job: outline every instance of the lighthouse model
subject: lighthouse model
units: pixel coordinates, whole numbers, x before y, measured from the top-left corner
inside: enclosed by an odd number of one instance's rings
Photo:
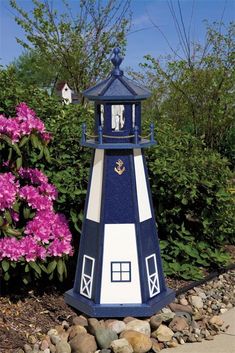
[[[113,50],[112,62],[114,67],[109,77],[83,93],[90,100],[95,102],[95,135],[90,139],[86,132],[86,126],[83,124],[82,145],[92,147],[94,151],[85,209],[82,233],[80,244],[74,288],[65,293],[65,301],[75,308],[91,316],[98,317],[150,316],[175,299],[174,292],[165,285],[161,260],[157,230],[143,149],[155,144],[153,126],[150,126],[149,139],[143,138],[141,134],[141,102],[150,96],[150,92],[124,76],[120,66],[122,59],[119,54],[119,48]]]

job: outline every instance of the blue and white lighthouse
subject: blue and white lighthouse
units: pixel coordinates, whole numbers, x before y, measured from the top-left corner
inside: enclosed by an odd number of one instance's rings
[[[149,140],[141,137],[141,102],[150,96],[150,92],[124,76],[120,66],[122,59],[119,54],[119,48],[113,50],[112,62],[114,67],[109,77],[95,86],[85,91],[84,96],[95,103],[95,134],[91,140],[85,131],[87,126],[83,125],[82,145],[92,147],[94,151],[86,202],[82,233],[80,244],[74,288],[65,293],[65,301],[77,309],[91,316],[98,317],[123,317],[129,315],[142,317],[151,315],[169,303],[174,300],[174,292],[165,285],[160,253],[157,231],[145,159],[142,149],[155,144],[153,125],[150,126]]]

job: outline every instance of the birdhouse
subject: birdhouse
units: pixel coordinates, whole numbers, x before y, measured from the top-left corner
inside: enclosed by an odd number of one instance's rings
[[[82,140],[81,144],[94,149],[91,171],[86,200],[85,211],[74,285],[73,289],[65,293],[65,301],[75,308],[91,316],[98,317],[150,316],[175,299],[174,291],[166,287],[163,272],[157,230],[146,164],[143,152],[143,148],[155,145],[153,124],[147,137],[142,137],[141,122],[141,102],[150,96],[150,91],[125,77],[120,67],[122,61],[118,47],[113,52],[112,62],[114,67],[108,78],[82,93],[90,100],[95,102],[95,134],[91,136],[87,133],[85,124],[83,125]]]

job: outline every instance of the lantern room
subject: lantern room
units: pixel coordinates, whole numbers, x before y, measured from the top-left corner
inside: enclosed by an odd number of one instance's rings
[[[83,125],[82,145],[91,147],[104,149],[111,148],[120,148],[119,144],[122,144],[121,148],[127,148],[141,147],[146,147],[155,143],[154,138],[154,132],[153,125],[150,125],[149,135],[145,138],[141,136],[141,102],[150,96],[150,92],[145,88],[141,87],[131,80],[124,76],[123,72],[120,67],[122,60],[119,54],[120,50],[116,47],[113,52],[113,56],[111,60],[114,66],[109,77],[105,80],[93,87],[84,91],[83,95],[90,100],[95,102],[95,136],[89,136],[86,132],[86,126]],[[116,146],[111,145],[116,144]]]

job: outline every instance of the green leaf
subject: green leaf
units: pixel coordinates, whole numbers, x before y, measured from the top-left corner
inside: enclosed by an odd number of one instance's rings
[[[51,261],[48,265],[47,270],[48,274],[54,273],[53,272],[55,269],[57,265],[57,264],[56,260]]]
[[[4,222],[4,220],[2,216],[0,216],[0,227],[3,226]]]
[[[30,209],[28,207],[24,207],[23,211],[23,215],[25,219],[28,219],[30,216]]]
[[[45,145],[44,150],[44,154],[45,158],[48,163],[51,163],[51,159],[49,151],[49,150]]]
[[[57,271],[60,276],[62,276],[64,271],[64,264],[62,259],[59,259],[57,263]]]
[[[43,272],[48,273],[48,271],[44,264],[40,263],[39,264],[39,265]]]
[[[41,275],[41,270],[39,266],[38,266],[36,262],[30,261],[29,264],[31,268],[35,270],[35,272],[39,275]]]
[[[12,219],[11,214],[9,210],[6,210],[4,213],[5,219],[7,220],[8,224],[12,224]]]
[[[9,273],[7,272],[6,272],[3,277],[5,281],[9,281],[10,277]]]
[[[29,140],[29,136],[24,136],[21,140],[19,144],[19,146],[20,148],[24,146]]]
[[[20,157],[16,159],[16,165],[18,171],[22,166],[22,157]]]
[[[9,269],[10,265],[9,261],[5,260],[3,260],[2,263],[2,267],[5,272],[7,272]]]

